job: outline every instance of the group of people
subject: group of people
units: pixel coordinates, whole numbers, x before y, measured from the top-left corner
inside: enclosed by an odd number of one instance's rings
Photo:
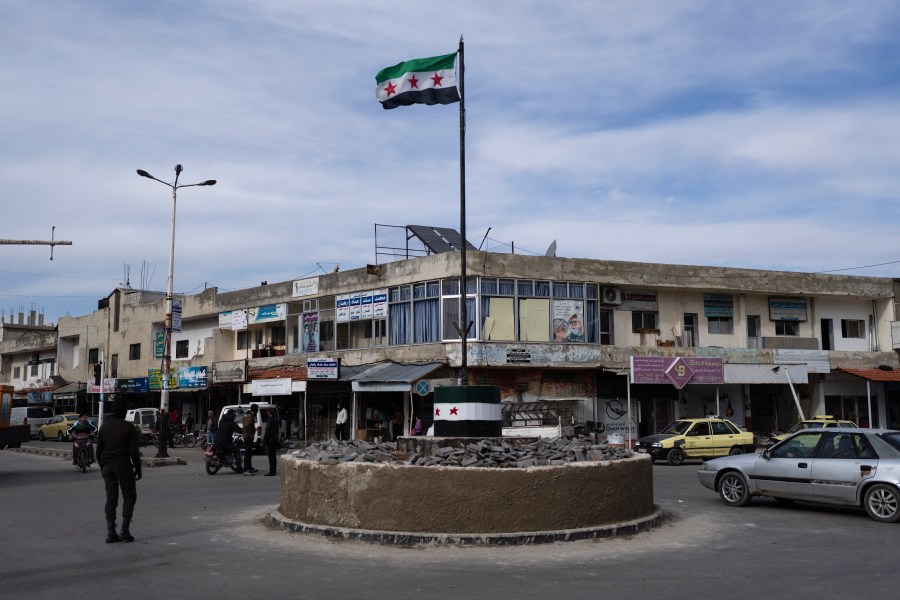
[[[237,423],[235,411],[231,409],[226,411],[212,433],[213,445],[220,447],[224,453],[234,455],[235,464],[242,466],[237,471],[246,476],[254,476],[258,471],[252,464],[252,453],[255,437],[259,432],[261,428],[257,425],[258,405],[251,404],[250,409],[243,415],[240,425]],[[274,408],[268,408],[265,430],[262,434],[262,444],[266,449],[269,465],[269,469],[265,476],[277,476],[277,453],[280,446],[280,420]],[[240,434],[245,450],[242,465],[241,461],[240,449],[235,442],[235,434]],[[214,419],[210,418],[207,422],[207,432],[208,440],[210,435],[209,424]]]

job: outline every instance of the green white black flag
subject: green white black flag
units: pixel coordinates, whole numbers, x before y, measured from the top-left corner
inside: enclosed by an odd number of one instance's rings
[[[457,52],[446,55],[410,60],[382,69],[376,76],[376,97],[385,109],[389,109],[414,104],[448,104],[461,101],[457,85],[456,68]]]

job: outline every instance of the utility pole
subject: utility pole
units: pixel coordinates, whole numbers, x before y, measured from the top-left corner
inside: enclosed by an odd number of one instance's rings
[[[0,239],[0,245],[48,245],[51,247],[50,260],[53,260],[53,250],[56,245],[72,245],[72,241],[55,240],[55,226],[52,226],[51,235],[51,240],[47,241],[37,240],[22,240]]]

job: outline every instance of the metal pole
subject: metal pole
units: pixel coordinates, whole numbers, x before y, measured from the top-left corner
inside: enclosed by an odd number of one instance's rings
[[[100,362],[100,391],[99,398],[98,421],[98,429],[102,426],[103,422],[104,404],[104,388],[105,370],[104,357],[102,349],[99,354]]]
[[[160,439],[157,458],[168,458],[168,416],[169,408],[171,360],[171,346],[173,310],[174,282],[174,259],[177,194],[177,182],[180,171],[176,169],[175,185],[172,186],[172,206],[170,248],[168,268],[166,303],[164,347],[163,359],[161,367],[161,393],[160,410],[161,416],[160,421],[161,425],[159,435]]]
[[[467,346],[468,326],[467,305],[466,225],[465,190],[465,118],[464,73],[464,42],[461,35],[458,49],[459,61],[460,105],[459,117],[460,141],[460,232],[461,240],[460,257],[461,263],[460,270],[461,274],[460,283],[460,307],[461,363],[461,383],[466,386],[468,382],[467,363]]]

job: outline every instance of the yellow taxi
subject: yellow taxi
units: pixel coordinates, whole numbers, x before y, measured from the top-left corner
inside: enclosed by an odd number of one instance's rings
[[[40,427],[38,435],[39,440],[43,441],[49,439],[55,439],[58,441],[65,441],[67,430],[79,421],[79,414],[61,414],[53,417],[45,424]]]
[[[783,440],[792,434],[803,429],[818,428],[843,427],[851,427],[856,428],[857,426],[853,421],[837,419],[831,415],[816,415],[814,419],[803,420],[797,423],[786,433],[775,436],[772,436],[773,444]]]
[[[682,465],[685,459],[704,459],[755,452],[756,448],[752,432],[743,431],[729,420],[717,417],[684,419],[673,422],[659,433],[641,438],[635,443],[635,452],[649,454],[653,460],[665,460],[672,466]]]

